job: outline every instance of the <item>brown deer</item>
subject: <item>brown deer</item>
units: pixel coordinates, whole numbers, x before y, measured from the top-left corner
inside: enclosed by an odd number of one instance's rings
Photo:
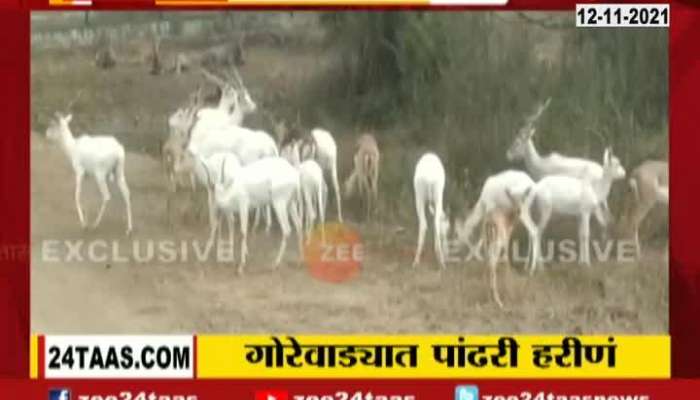
[[[355,153],[353,159],[353,170],[344,185],[346,197],[352,196],[355,193],[359,193],[365,203],[367,220],[369,219],[373,211],[376,209],[378,200],[378,181],[380,165],[380,151],[375,137],[372,134],[366,133],[358,137],[355,147]]]
[[[633,237],[635,242],[636,252],[637,258],[641,257],[641,246],[638,233],[640,224],[657,203],[663,204],[668,206],[669,192],[668,161],[648,160],[638,166],[632,171],[628,180],[629,188],[624,210],[618,226],[618,233],[620,237]]]
[[[503,304],[499,295],[497,284],[497,266],[502,257],[508,269],[510,265],[508,254],[509,245],[513,230],[519,219],[520,213],[519,203],[507,189],[506,193],[513,203],[513,207],[509,208],[494,208],[488,212],[482,221],[482,226],[481,239],[485,245],[486,251],[486,257],[490,272],[491,289],[493,297],[499,308],[503,308]]]

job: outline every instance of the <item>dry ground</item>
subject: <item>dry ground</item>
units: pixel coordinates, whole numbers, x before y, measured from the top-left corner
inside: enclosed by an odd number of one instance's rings
[[[375,224],[356,225],[369,249],[359,278],[339,285],[315,281],[303,267],[296,265],[297,250],[290,244],[285,265],[275,271],[271,270],[272,257],[279,241],[277,232],[270,239],[259,233],[250,243],[252,258],[245,276],[237,276],[233,266],[210,263],[159,264],[68,262],[51,262],[42,259],[42,244],[51,239],[115,240],[126,248],[134,240],[205,239],[206,222],[179,224],[175,230],[165,225],[165,189],[158,161],[151,154],[164,130],[166,114],[181,102],[194,85],[195,77],[149,77],[144,66],[123,66],[109,73],[91,68],[89,55],[45,54],[33,55],[33,129],[43,133],[48,113],[61,108],[82,86],[89,89],[88,98],[77,105],[74,118],[77,132],[86,130],[117,135],[128,147],[126,175],[131,188],[136,232],[131,238],[125,238],[123,206],[117,190],[98,231],[83,231],[79,226],[73,200],[73,174],[62,152],[39,134],[31,134],[32,242],[32,331],[52,333],[295,332],[316,333],[374,332],[383,333],[459,332],[476,333],[594,333],[598,332],[665,333],[668,329],[668,274],[661,250],[649,248],[642,262],[627,264],[596,264],[590,270],[574,265],[553,265],[531,278],[521,273],[519,268],[501,272],[501,284],[506,310],[500,311],[489,297],[487,268],[480,264],[452,265],[443,273],[435,266],[430,246],[426,246],[423,266],[410,269],[415,239],[415,221],[406,219],[403,229]],[[248,65],[242,72],[254,87],[264,87],[264,79],[280,68],[270,60],[282,59],[272,48],[250,49]],[[94,182],[88,181],[83,198],[88,215],[94,218],[99,198]],[[300,54],[289,71],[308,71],[313,63]],[[336,217],[332,201],[328,212],[330,220]],[[352,137],[340,137],[342,150]],[[341,162],[349,161],[350,155],[341,153]]]

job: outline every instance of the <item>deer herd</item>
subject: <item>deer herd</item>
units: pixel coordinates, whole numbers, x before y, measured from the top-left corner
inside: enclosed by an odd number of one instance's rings
[[[207,244],[212,245],[227,227],[231,246],[234,241],[234,225],[237,216],[241,234],[238,272],[242,273],[248,257],[249,216],[253,216],[253,230],[263,215],[269,233],[273,212],[282,234],[274,265],[278,266],[282,261],[292,229],[296,232],[298,250],[301,255],[304,238],[309,241],[318,217],[322,241],[326,241],[324,228],[329,185],[333,191],[338,222],[343,222],[341,197],[358,194],[364,201],[368,220],[378,204],[380,152],[376,138],[367,132],[357,137],[353,159],[353,169],[343,186],[343,195],[338,180],[338,147],[332,134],[325,129],[315,128],[302,135],[277,135],[277,140],[267,132],[246,127],[244,119],[258,109],[235,66],[232,72],[218,76],[202,68],[203,76],[218,87],[220,97],[216,106],[205,106],[201,87],[191,95],[188,102],[168,117],[169,134],[162,146],[161,160],[168,186],[167,215],[170,224],[171,201],[185,190],[192,192],[201,185],[206,190],[210,232]],[[485,180],[478,199],[465,219],[455,223],[456,243],[485,253],[490,272],[492,296],[499,307],[504,307],[497,288],[496,268],[501,259],[508,263],[508,247],[514,227],[520,221],[530,237],[527,268],[532,275],[542,263],[541,246],[542,235],[552,215],[568,215],[578,217],[579,261],[589,266],[590,219],[592,215],[605,232],[613,217],[607,201],[613,183],[628,176],[628,203],[621,217],[626,235],[634,239],[637,255],[642,254],[638,231],[641,222],[657,202],[668,206],[668,162],[647,160],[628,174],[609,146],[603,153],[602,164],[592,160],[553,153],[541,156],[534,144],[535,123],[551,103],[548,99],[528,118],[505,155],[510,162],[523,162],[526,171],[511,169],[492,175]],[[73,115],[57,113],[45,133],[48,138],[59,143],[69,159],[75,174],[75,200],[79,222],[83,228],[89,227],[81,205],[82,180],[87,175],[94,177],[103,199],[92,229],[99,225],[111,196],[107,181],[115,179],[126,206],[126,233],[132,233],[132,216],[130,194],[125,175],[125,149],[113,136],[74,136],[69,127]],[[420,157],[415,167],[413,184],[418,225],[418,235],[413,266],[419,264],[429,223],[428,216],[432,219],[435,255],[442,269],[446,264],[450,223],[444,209],[445,169],[439,155],[429,152]],[[475,245],[472,236],[479,224],[481,229]],[[531,213],[534,204],[537,210],[537,223]]]

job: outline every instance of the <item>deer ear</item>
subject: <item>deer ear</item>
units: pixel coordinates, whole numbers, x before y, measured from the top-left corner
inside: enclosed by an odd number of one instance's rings
[[[67,123],[70,123],[72,119],[72,114],[69,114],[64,117],[64,121]]]
[[[610,162],[610,158],[611,148],[607,146],[604,152],[604,158],[603,160],[605,164],[608,164]]]
[[[536,127],[535,129],[534,127],[530,129],[527,136],[528,138],[532,138],[536,132]]]

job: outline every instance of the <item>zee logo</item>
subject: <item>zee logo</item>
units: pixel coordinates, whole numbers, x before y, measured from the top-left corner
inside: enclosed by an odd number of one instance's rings
[[[455,392],[455,400],[479,400],[479,391],[477,386],[471,385],[465,385],[461,386],[457,386]]]
[[[60,389],[50,389],[49,392],[49,397],[48,395],[49,400],[71,400],[71,394],[70,390],[62,388],[58,388]]]

